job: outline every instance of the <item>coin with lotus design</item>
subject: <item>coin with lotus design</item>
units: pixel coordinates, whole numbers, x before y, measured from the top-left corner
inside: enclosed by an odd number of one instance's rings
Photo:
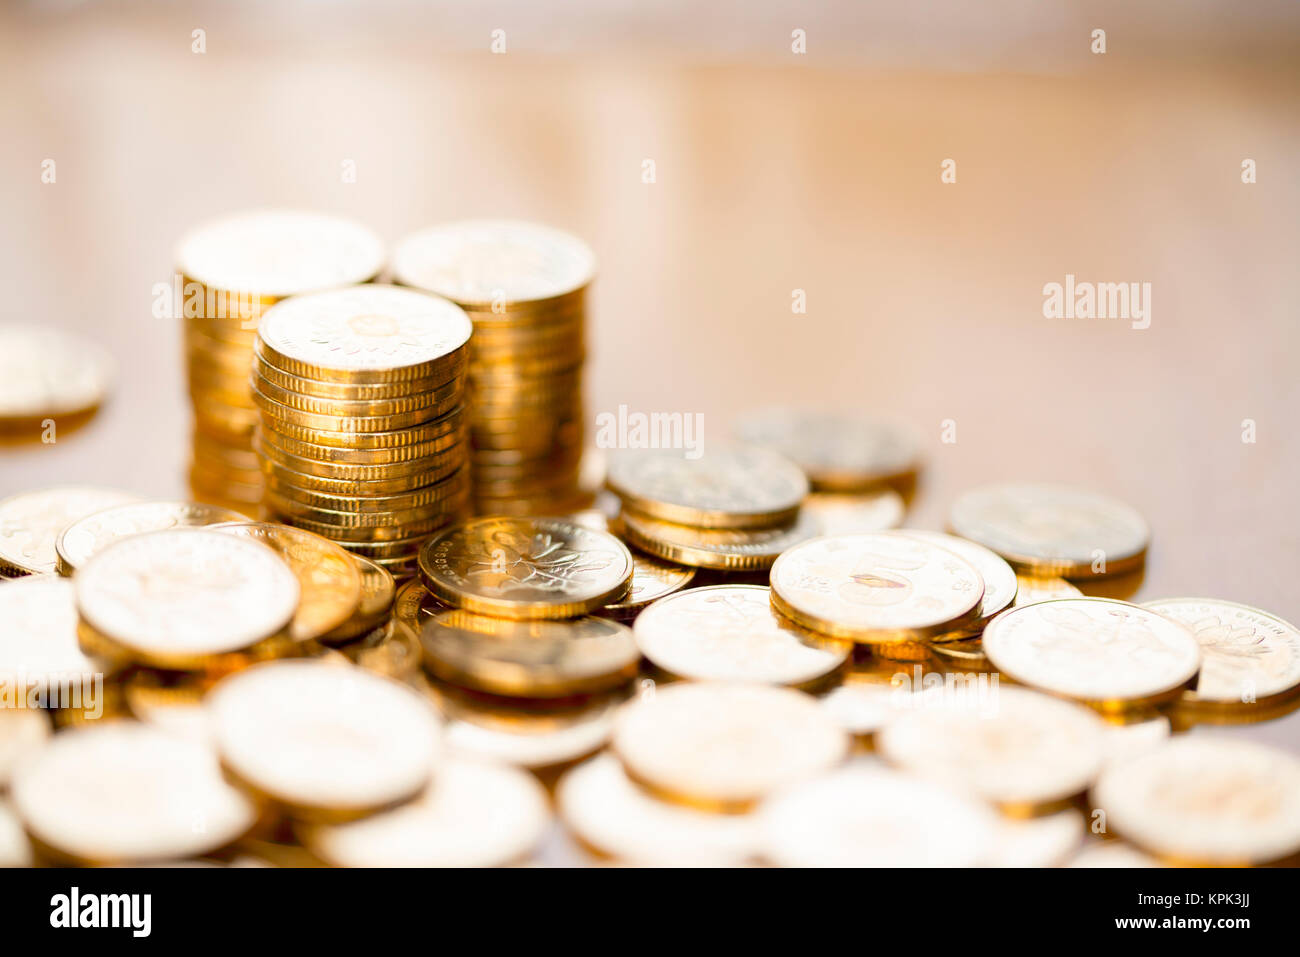
[[[446,603],[482,614],[521,619],[574,617],[592,612],[621,597],[627,591],[635,566],[629,550],[614,536],[553,518],[499,518],[476,519],[455,526],[431,538],[419,552],[420,576],[432,594]]]
[[[1079,700],[1103,711],[1121,711],[1178,697],[1198,672],[1202,656],[1196,638],[1187,627],[1167,617],[1126,602],[1099,598],[1055,599],[1011,609],[991,622],[982,635],[983,650],[996,669],[1018,682],[1047,692]]]
[[[628,508],[653,518],[700,528],[757,528],[793,521],[808,490],[807,480],[795,464],[775,453],[756,446],[714,446],[696,459],[676,450],[629,450],[610,457],[606,483]]]
[[[1216,706],[1247,710],[1257,706],[1279,703],[1300,689],[1300,629],[1259,609],[1223,600],[1192,598],[1174,598],[1147,602],[1141,606],[1180,622],[1192,631],[1201,647],[1202,663],[1194,691],[1186,691],[1179,705]]]
[[[0,502],[0,576],[13,577],[29,574],[54,573],[57,569],[56,540],[68,525],[90,514],[115,506],[140,501],[138,496],[112,489],[78,486],[61,486],[11,496]]]
[[[241,522],[246,519],[242,514],[220,507],[198,503],[158,501],[121,505],[93,513],[69,525],[59,534],[55,544],[59,574],[70,576],[94,554],[112,542],[129,535],[177,527],[201,527],[227,522]]]
[[[695,575],[694,569],[670,563],[640,552],[633,552],[634,569],[631,583],[624,597],[607,605],[598,612],[602,615],[625,621],[636,617],[638,613],[652,603],[689,585]]]
[[[797,464],[804,471],[815,488],[825,491],[858,491],[916,472],[919,456],[918,444],[910,434],[899,427],[846,414],[793,409],[767,409],[748,414],[737,425],[736,434],[742,441],[775,449]]]
[[[979,614],[985,588],[977,568],[954,552],[902,532],[882,532],[873,534],[823,537],[800,544],[782,554],[771,569],[772,604],[782,613],[814,631],[859,642],[884,645],[915,641],[960,629]]]
[[[1136,510],[1121,502],[1087,490],[1051,484],[1007,483],[978,488],[959,497],[950,510],[950,527],[957,534],[994,550],[1020,571],[1046,576],[1085,577],[1119,574],[1142,566],[1150,537],[1148,524]]]
[[[1092,805],[1105,811],[1109,828],[1149,853],[1177,863],[1204,866],[1267,864],[1300,853],[1300,762],[1290,753],[1236,737],[1214,736],[1190,736],[1172,739],[1155,749],[1108,767],[1092,790]]]
[[[673,675],[694,680],[739,681],[798,686],[821,680],[845,663],[852,651],[852,643],[816,637],[778,615],[771,607],[768,587],[753,585],[718,585],[686,590],[656,601],[639,616],[633,629],[639,649],[652,663]]]
[[[977,618],[961,629],[931,638],[933,642],[956,641],[978,635],[988,621],[1013,604],[1018,588],[1017,576],[1009,564],[989,549],[960,537],[926,530],[907,529],[905,533],[953,552],[976,568],[984,582],[984,593]]]

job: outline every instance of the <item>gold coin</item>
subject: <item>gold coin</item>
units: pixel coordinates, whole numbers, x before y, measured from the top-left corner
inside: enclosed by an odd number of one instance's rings
[[[82,486],[59,486],[52,488],[18,494],[0,501],[0,575],[12,577],[30,574],[54,573],[57,569],[56,541],[60,533],[70,524],[90,514],[118,505],[139,501],[138,496],[116,490]]]
[[[844,414],[792,409],[768,409],[749,414],[738,423],[736,433],[741,440],[776,450],[798,465],[816,489],[826,491],[857,491],[895,480],[918,469],[919,449],[914,437],[899,427]]]
[[[28,423],[42,430],[42,420],[85,413],[99,406],[106,399],[115,375],[115,366],[110,356],[91,341],[58,329],[26,324],[4,323],[0,325],[0,430]]]
[[[1040,575],[1072,578],[1119,574],[1142,566],[1150,537],[1149,527],[1141,515],[1124,503],[1083,489],[1048,484],[1008,483],[983,487],[962,495],[952,506],[949,522],[954,533],[994,550],[1020,571]]]
[[[183,671],[192,660],[247,648],[287,628],[298,606],[300,587],[292,571],[277,554],[265,545],[208,529],[177,528],[125,537],[105,547],[78,570],[75,583],[78,613],[91,628],[158,667],[175,666]]]
[[[932,642],[956,641],[979,634],[993,617],[1013,604],[1018,590],[1018,579],[1010,565],[989,549],[959,537],[937,532],[908,528],[905,533],[951,551],[976,568],[984,584],[984,593],[977,618],[960,630],[933,637]]]
[[[888,770],[854,766],[811,780],[774,798],[761,809],[759,822],[762,856],[775,865],[786,867],[969,867],[983,865],[993,853],[999,823],[995,815],[983,805],[926,781]],[[936,834],[936,822],[942,822],[942,835]]]
[[[0,789],[7,789],[14,769],[46,744],[52,733],[50,717],[43,708],[7,707],[0,710]]]
[[[262,412],[266,432],[284,431],[292,437],[310,431],[319,433],[316,437],[326,444],[325,437],[340,434],[349,436],[362,435],[387,435],[397,431],[421,427],[459,408],[463,401],[462,391],[457,387],[440,394],[437,405],[393,415],[377,416],[352,416],[309,413],[276,402],[257,390],[251,392],[253,404]]]
[[[257,351],[263,361],[286,372],[306,378],[340,382],[379,382],[437,379],[457,360],[448,359],[468,343],[473,326],[464,311],[452,302],[409,289],[380,285],[363,285],[296,296],[275,305],[263,316],[259,325]]]
[[[70,576],[93,555],[111,542],[133,534],[176,527],[205,526],[219,523],[244,520],[244,516],[231,510],[191,502],[143,502],[117,506],[93,513],[68,525],[59,535],[55,544],[59,574]]]
[[[209,853],[229,844],[252,828],[258,811],[253,802],[224,781],[211,748],[201,742],[130,721],[111,721],[59,733],[16,774],[12,784],[12,800],[27,832],[41,851],[69,863],[112,864],[177,860]]]
[[[470,220],[439,225],[408,236],[396,245],[392,262],[393,274],[397,282],[431,291],[459,303],[481,305],[490,317],[494,305],[537,302],[569,295],[591,283],[595,272],[595,256],[587,245],[570,234],[549,227],[524,222],[500,220]]]
[[[345,820],[369,814],[417,797],[439,765],[440,727],[432,708],[404,685],[357,668],[312,661],[288,661],[257,665],[222,680],[208,696],[218,749],[224,769],[254,793],[261,794],[303,820]]]
[[[268,503],[267,510],[271,517],[281,519],[287,524],[302,528],[332,540],[349,550],[375,560],[394,557],[398,553],[415,552],[431,534],[456,520],[455,510],[426,519],[416,520],[403,519],[399,525],[342,525],[326,521],[319,521],[277,512],[272,503]],[[339,516],[345,513],[332,513]]]
[[[1166,617],[1127,602],[1096,598],[1049,600],[1009,610],[989,624],[982,636],[984,651],[993,665],[1013,680],[1047,692],[1081,701],[1103,711],[1124,711],[1140,705],[1155,704],[1178,697],[1200,669],[1201,653],[1195,637],[1186,627]]]
[[[1179,703],[1180,708],[1194,707],[1223,708],[1248,711],[1278,704],[1300,691],[1300,630],[1281,619],[1255,608],[1223,600],[1192,598],[1173,598],[1143,603],[1144,607],[1181,623],[1192,631],[1200,645],[1202,654],[1201,668],[1194,689],[1186,691]]]
[[[368,463],[398,461],[423,455],[444,447],[447,436],[454,434],[459,443],[464,427],[462,407],[458,404],[448,408],[442,418],[388,431],[348,431],[291,422],[281,418],[266,417],[271,421],[263,422],[262,438],[296,454],[325,461],[356,462]]]
[[[384,623],[388,618],[395,601],[396,584],[392,575],[382,566],[361,555],[352,554],[351,558],[356,565],[360,578],[360,595],[357,607],[350,619],[319,638],[322,642],[333,644],[357,638]]]
[[[457,756],[442,763],[435,780],[410,803],[356,822],[300,828],[298,832],[304,845],[328,864],[344,867],[462,867],[500,866],[524,860],[541,840],[551,819],[546,792],[529,773],[510,766]]]
[[[422,656],[418,634],[395,621],[390,621],[370,633],[366,638],[343,647],[340,651],[348,659],[365,670],[408,683],[419,675]]]
[[[800,510],[816,522],[822,535],[860,534],[893,529],[900,525],[904,517],[905,505],[902,496],[892,488],[881,488],[873,491],[856,494],[814,492],[805,497]]]
[[[219,525],[216,530],[264,544],[279,555],[297,579],[299,587],[298,606],[288,626],[289,637],[300,642],[316,639],[347,622],[358,609],[361,598],[361,573],[356,560],[337,544],[306,531],[278,524],[253,522]]]
[[[1022,605],[1053,599],[1077,597],[1084,597],[1084,593],[1064,579],[1052,577],[1045,578],[1017,574],[1017,591],[1014,606],[1018,607]]]
[[[633,573],[630,587],[623,598],[605,605],[599,614],[625,621],[635,617],[651,603],[679,591],[688,586],[695,576],[695,570],[662,561],[640,552],[633,552]]]
[[[1083,843],[1086,835],[1086,828],[1083,816],[1076,809],[1066,809],[1053,814],[1029,819],[999,821],[996,843],[986,866],[999,867],[1038,868],[1060,866],[1072,857]]]
[[[885,759],[901,768],[956,789],[972,792],[1012,816],[1024,817],[1059,808],[1068,800],[1084,792],[1103,768],[1105,726],[1092,711],[1069,702],[1019,688],[964,686],[959,690],[927,696],[920,705],[890,722],[877,736],[877,748]]]
[[[508,697],[553,698],[604,690],[623,684],[635,675],[640,655],[630,630],[625,625],[602,618],[588,617],[564,621],[515,621],[452,609],[436,615],[421,626],[420,639],[425,667],[434,675],[450,683]]]
[[[457,428],[430,442],[402,448],[349,450],[339,447],[314,445],[262,430],[256,435],[253,446],[262,456],[283,467],[298,472],[331,478],[361,481],[378,480],[445,468],[444,463],[452,463],[452,467],[459,467],[464,457],[465,430]]]
[[[301,491],[313,492],[362,500],[368,500],[390,495],[410,494],[441,482],[463,465],[455,456],[441,456],[426,470],[360,481],[350,477],[333,477],[298,471],[278,461],[268,453],[262,469],[268,487],[284,490],[291,495]],[[324,466],[328,470],[337,471],[334,466]],[[269,446],[261,447],[269,453]]]
[[[866,643],[883,645],[920,640],[960,629],[979,614],[985,587],[977,568],[953,552],[899,531],[817,538],[784,552],[771,569],[773,606],[799,624],[823,634]]]
[[[557,805],[564,822],[584,843],[627,864],[675,866],[740,866],[753,858],[758,844],[754,816],[741,814],[722,815],[657,800],[628,778],[617,759],[604,753],[567,772],[558,784]]]
[[[251,363],[255,376],[285,391],[322,400],[338,400],[348,402],[389,402],[436,390],[454,380],[463,381],[468,364],[466,350],[461,350],[449,356],[445,369],[439,370],[437,379],[421,379],[380,382],[337,382],[315,379],[286,372],[264,361],[260,356],[254,355]],[[250,366],[249,359],[242,362],[242,376],[247,379]]]
[[[626,706],[616,724],[611,746],[631,778],[661,797],[707,809],[733,813],[747,811],[766,795],[833,767],[847,755],[848,736],[814,698],[792,689],[739,683],[687,682],[660,687]]]
[[[329,512],[356,513],[356,524],[375,524],[379,522],[361,521],[364,514],[380,514],[394,519],[409,513],[410,517],[421,518],[443,511],[445,502],[459,500],[467,492],[469,475],[462,470],[438,482],[418,487],[410,491],[362,496],[355,494],[337,494],[296,486],[280,480],[268,469],[265,500],[281,511],[319,520]],[[353,524],[343,519],[338,519],[336,524]]]
[[[983,650],[982,638],[976,636],[948,642],[937,642],[930,645],[930,651],[935,655],[945,660],[954,667],[972,670],[984,670],[988,664],[988,659]]]
[[[308,393],[298,393],[274,384],[254,369],[249,385],[254,396],[259,395],[268,400],[272,409],[285,407],[293,412],[303,412],[321,416],[380,421],[412,420],[412,425],[436,417],[444,410],[457,404],[464,391],[465,385],[463,378],[453,378],[426,388],[411,388],[405,395],[390,398],[357,400],[318,396]],[[402,427],[395,424],[383,426],[378,430]]]
[[[908,700],[912,692],[902,683],[856,681],[849,679],[819,698],[822,705],[845,730],[857,738],[870,740],[890,722],[908,713]]]
[[[0,587],[0,669],[0,708],[27,708],[29,696],[34,692],[40,696],[39,705],[57,708],[65,697],[75,696],[90,708],[94,707],[97,687],[101,687],[107,664],[87,656],[81,649],[77,634],[77,614],[73,584],[59,576],[42,575],[23,578]]]
[[[233,215],[204,224],[182,239],[175,258],[181,274],[213,289],[243,294],[250,303],[371,280],[384,265],[383,242],[369,229],[349,220],[320,214],[285,210],[260,210]]]
[[[801,515],[793,523],[766,529],[701,529],[653,519],[625,509],[616,522],[618,529],[635,546],[665,560],[688,566],[733,571],[768,569],[784,551],[817,535],[819,530],[812,519]]]
[[[586,529],[558,519],[482,518],[459,524],[432,538],[419,553],[420,574],[427,588],[442,601],[471,611],[520,619],[573,617],[596,610],[625,594],[633,573],[633,560],[627,548],[612,535]]]
[[[122,682],[123,695],[127,708],[136,719],[167,731],[210,743],[212,739],[210,714],[203,704],[203,698],[214,682],[210,678],[137,668],[132,670]]]
[[[654,665],[675,676],[700,681],[741,681],[780,685],[803,686],[817,682],[841,667],[852,653],[852,643],[818,638],[780,617],[771,607],[768,587],[751,585],[717,585],[685,590],[656,601],[639,616],[633,628],[638,648]]]
[[[1235,737],[1195,736],[1172,739],[1158,748],[1105,769],[1092,792],[1092,804],[1105,811],[1109,828],[1147,852],[1169,861],[1197,866],[1238,866],[1270,863],[1300,852],[1300,761],[1286,752]]]
[[[752,528],[776,525],[794,520],[809,486],[802,472],[782,456],[763,449],[741,446],[717,446],[695,459],[673,450],[630,450],[610,457],[606,486],[622,499],[625,506],[651,518],[701,528]]]

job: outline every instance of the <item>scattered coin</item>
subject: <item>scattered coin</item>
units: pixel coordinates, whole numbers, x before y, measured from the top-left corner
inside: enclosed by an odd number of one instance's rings
[[[426,669],[449,683],[510,697],[549,698],[601,691],[625,683],[635,674],[640,655],[630,629],[620,623],[592,616],[563,621],[501,619],[455,609],[442,612],[423,624],[419,635]]]
[[[1046,816],[1000,822],[998,833],[988,864],[995,867],[1039,868],[1060,866],[1070,859],[1082,844],[1086,834],[1084,818],[1077,810],[1068,809]]]
[[[1176,698],[1197,674],[1202,656],[1195,638],[1187,628],[1163,616],[1130,603],[1098,598],[1050,600],[1009,610],[989,624],[982,636],[984,650],[993,665],[1013,680],[1047,692],[1079,700],[1103,711],[1122,711]]]
[[[853,650],[850,642],[818,638],[779,616],[772,608],[767,587],[749,585],[719,585],[685,590],[657,601],[639,616],[633,628],[640,651],[655,665],[675,676],[702,681],[736,681],[798,686],[821,680],[844,664]]]
[[[1017,593],[1013,604],[1017,607],[1041,601],[1063,598],[1084,597],[1084,593],[1063,578],[1043,578],[1017,574]]]
[[[695,570],[658,559],[650,555],[638,551],[631,552],[633,560],[633,572],[630,586],[624,597],[605,606],[598,614],[622,621],[629,621],[637,617],[641,611],[655,601],[682,590],[690,584],[695,575]]]
[[[6,788],[14,768],[29,755],[40,749],[50,738],[52,731],[48,715],[42,709],[7,707],[0,710],[0,793]]]
[[[896,528],[901,524],[905,513],[905,504],[901,495],[890,487],[857,494],[845,494],[814,492],[804,498],[800,512],[807,515],[817,523],[820,535],[840,535],[869,533]]]
[[[1155,750],[1107,768],[1093,789],[1092,802],[1107,813],[1109,828],[1151,854],[1178,863],[1206,866],[1265,864],[1300,852],[1300,761],[1285,752],[1238,738],[1192,736],[1174,739]]]
[[[608,488],[622,499],[624,506],[648,517],[702,529],[723,528],[761,528],[793,521],[808,490],[808,482],[797,466],[778,454],[752,446],[717,446],[695,459],[675,450],[628,450],[611,457],[607,478]]]
[[[983,487],[964,494],[952,506],[949,523],[956,534],[986,546],[1001,555],[1017,569],[1038,575],[1082,578],[1120,574],[1142,566],[1150,537],[1149,527],[1141,515],[1124,503],[1086,490],[1048,484],[1008,483]]]
[[[300,832],[304,845],[330,865],[348,867],[476,867],[505,865],[525,859],[542,838],[550,816],[545,790],[530,774],[510,766],[456,756],[441,763],[436,777],[418,798],[399,807],[354,822],[304,827]]]
[[[360,555],[352,555],[360,576],[360,596],[357,608],[349,620],[319,638],[323,643],[334,644],[356,639],[388,621],[396,597],[396,583],[392,575],[382,566]]]
[[[969,867],[982,865],[992,857],[999,824],[995,815],[980,804],[925,781],[874,767],[847,767],[806,782],[766,803],[760,811],[760,831],[763,857],[775,865],[789,867]]]
[[[1202,661],[1195,688],[1184,693],[1179,706],[1248,710],[1277,704],[1300,691],[1300,630],[1285,621],[1255,608],[1221,600],[1190,598],[1176,598],[1143,603],[1143,607],[1178,621],[1192,631],[1201,647]]]
[[[785,551],[771,569],[772,602],[777,609],[800,624],[822,634],[872,644],[911,642],[961,629],[979,614],[985,588],[977,568],[951,551],[898,531],[815,539]]]
[[[1018,579],[1010,565],[989,549],[959,537],[931,531],[908,529],[905,533],[951,551],[976,568],[985,586],[978,617],[962,629],[931,638],[931,642],[951,642],[978,635],[992,618],[1013,604],[1018,590]]]
[[[671,562],[698,568],[707,568],[728,571],[755,571],[769,568],[784,551],[817,535],[819,528],[811,518],[801,515],[792,523],[763,529],[702,529],[656,520],[624,509],[616,523],[617,528],[636,547]]]
[[[887,724],[877,737],[877,748],[890,763],[951,787],[968,790],[1012,815],[1024,817],[1059,808],[1064,802],[1084,792],[1103,767],[1105,726],[1089,709],[1027,690],[998,686],[989,690],[963,687],[952,692],[915,699],[917,706]]]
[[[228,522],[241,522],[246,520],[241,513],[211,505],[187,502],[154,501],[120,505],[90,514],[68,525],[58,536],[55,543],[57,571],[69,577],[93,555],[111,542],[133,534],[177,527],[199,527]]]
[[[30,843],[23,830],[22,825],[10,802],[0,797],[0,868],[23,868],[32,866],[34,860]]]
[[[813,698],[791,689],[736,683],[690,682],[662,687],[626,706],[616,724],[611,746],[631,778],[663,798],[711,810],[742,813],[770,793],[838,764],[847,753],[848,737]]]
[[[522,619],[573,617],[594,611],[626,594],[635,567],[629,550],[613,536],[556,519],[483,518],[463,523],[432,537],[420,552],[420,575],[429,591],[441,600],[473,612]]]
[[[12,782],[12,801],[26,831],[43,854],[70,863],[93,864],[141,863],[180,860],[212,852],[234,841],[253,826],[257,811],[255,804],[223,779],[214,754],[207,745],[133,722],[113,721],[61,732],[18,770]]]
[[[56,540],[65,527],[87,515],[118,505],[138,501],[137,496],[115,490],[80,486],[60,486],[21,494],[0,501],[0,576],[15,577],[23,575],[54,573],[57,569]]]
[[[657,800],[629,779],[617,759],[605,753],[569,771],[560,781],[556,797],[561,817],[583,842],[603,854],[631,864],[677,866],[734,866],[744,864],[754,857],[757,846],[757,834],[753,815],[735,814],[723,815]]]
[[[0,433],[30,426],[43,429],[42,420],[86,413],[98,407],[107,397],[115,375],[115,365],[108,353],[92,342],[69,332],[44,326],[3,322],[0,326]]]
[[[144,664],[186,670],[212,656],[245,649],[286,629],[298,607],[300,587],[293,573],[275,552],[260,543],[210,529],[176,528],[123,538],[102,549],[80,568],[74,581],[78,613],[88,627]]]
[[[0,587],[0,687],[0,711],[27,709],[30,694],[38,695],[37,705],[59,708],[65,696],[75,695],[79,701],[84,697],[87,705],[93,707],[97,680],[101,685],[107,665],[84,654],[78,641],[75,596],[73,584],[57,575],[27,576]]]
[[[440,727],[432,708],[407,687],[357,668],[306,661],[284,661],[255,666],[223,680],[208,696],[220,758],[226,771],[252,792],[267,797],[301,820],[340,821],[363,816],[414,798],[423,790],[438,766]]]

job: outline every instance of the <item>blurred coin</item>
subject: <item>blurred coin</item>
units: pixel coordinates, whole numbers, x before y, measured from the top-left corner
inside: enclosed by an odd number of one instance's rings
[[[1173,739],[1153,751],[1107,768],[1092,791],[1093,804],[1105,811],[1109,828],[1151,854],[1179,863],[1206,866],[1263,864],[1300,853],[1300,761],[1286,752],[1238,738],[1195,736]]]
[[[32,324],[0,323],[0,430],[29,423],[41,427],[41,420],[87,412],[99,406],[107,396],[115,374],[115,366],[110,356],[92,341],[62,330]]]
[[[386,622],[395,600],[396,584],[392,576],[386,569],[367,558],[353,554],[352,559],[356,564],[360,578],[360,598],[356,609],[349,619],[329,632],[320,636],[319,640],[325,643],[334,644],[355,638]]]
[[[420,551],[420,575],[431,592],[447,603],[476,612],[520,619],[572,617],[596,610],[625,594],[633,572],[633,560],[626,547],[612,535],[587,529],[556,519],[483,518],[459,524],[432,538]]]
[[[23,830],[21,823],[10,802],[0,797],[0,868],[17,868],[33,866],[34,860],[31,846]]]
[[[732,866],[744,864],[754,856],[758,839],[752,814],[722,815],[657,800],[629,779],[616,759],[605,753],[569,771],[558,784],[557,799],[560,814],[570,829],[586,844],[600,852],[630,864],[680,866]]]
[[[82,486],[59,486],[18,494],[0,501],[0,574],[7,577],[55,572],[57,564],[56,540],[65,527],[87,515],[118,505],[139,501],[138,496],[116,490]]]
[[[117,539],[138,533],[176,527],[205,526],[219,523],[244,521],[244,516],[238,512],[210,505],[187,502],[161,502],[142,502],[117,506],[93,513],[70,524],[59,534],[55,544],[59,574],[69,576],[98,551]]]
[[[1196,639],[1186,627],[1155,613],[1129,603],[1099,598],[1050,600],[1009,610],[989,624],[982,636],[984,651],[997,669],[1015,681],[1047,692],[1079,700],[1103,711],[1121,711],[1141,705],[1155,704],[1177,697],[1199,671],[1201,655]]]
[[[658,520],[624,509],[615,523],[623,535],[635,546],[665,560],[688,566],[733,571],[768,569],[784,551],[817,535],[819,528],[811,518],[801,515],[792,523],[763,529],[702,529]]]
[[[123,697],[131,715],[138,720],[170,733],[190,737],[210,744],[214,740],[210,711],[203,705],[203,698],[212,685],[212,680],[174,673],[138,668],[130,671],[122,683]]]
[[[1084,597],[1084,593],[1064,579],[1055,577],[1043,578],[1017,574],[1017,593],[1013,603],[1016,607],[1041,601],[1061,598]]]
[[[1065,866],[1072,868],[1154,868],[1163,866],[1160,862],[1121,840],[1091,842],[1084,846]]]
[[[1151,533],[1145,520],[1135,510],[1121,502],[1087,490],[1049,484],[1009,483],[987,486],[965,493],[951,506],[950,527],[957,534],[988,547],[1010,562],[1017,570],[1045,576],[1084,577],[1119,574],[1142,566]]]
[[[245,649],[287,627],[298,606],[300,587],[292,571],[274,551],[262,544],[207,529],[177,528],[130,536],[106,546],[79,569],[74,583],[79,614],[93,629],[153,666],[184,668],[211,655]]]
[[[1084,792],[1103,767],[1105,726],[1089,709],[1013,686],[981,689],[964,686],[949,692],[912,699],[918,705],[889,723],[878,735],[877,748],[890,763],[953,788],[970,791],[1011,815],[1030,816],[1060,807],[1065,801]]]
[[[550,818],[546,794],[537,780],[524,771],[505,765],[456,756],[443,762],[435,779],[422,794],[406,805],[351,823],[301,828],[302,842],[320,858],[337,867],[455,867],[500,866],[523,860],[541,840]]]
[[[760,831],[763,856],[775,865],[787,867],[970,867],[984,864],[992,855],[999,823],[995,815],[983,806],[923,780],[871,767],[848,767],[806,782],[768,801],[760,810]]]
[[[1068,809],[1050,815],[1029,819],[1000,822],[997,838],[988,865],[996,867],[1038,868],[1060,866],[1070,859],[1083,842],[1086,832],[1083,816],[1077,810]]]
[[[13,770],[31,754],[35,753],[50,739],[52,732],[49,716],[43,709],[6,707],[0,710],[0,793],[7,788]]]
[[[1018,588],[1017,576],[1009,564],[989,549],[959,537],[942,533],[917,529],[907,529],[903,533],[929,542],[954,553],[976,568],[984,584],[984,592],[977,618],[959,630],[932,637],[933,642],[957,641],[980,633],[987,622],[1013,604]]]
[[[1143,607],[1178,621],[1192,631],[1201,647],[1202,661],[1194,690],[1185,691],[1179,706],[1248,710],[1280,703],[1300,690],[1300,629],[1261,610],[1223,600],[1192,598],[1174,598],[1143,603]]]
[[[772,448],[786,456],[804,470],[814,488],[827,491],[857,491],[896,479],[918,469],[919,449],[913,437],[898,427],[850,415],[791,409],[767,409],[746,415],[737,425],[737,436],[745,442]]]
[[[689,682],[660,687],[625,707],[616,724],[611,746],[630,777],[662,798],[717,811],[744,812],[768,794],[837,765],[847,753],[848,737],[812,697],[790,689],[738,683]]]
[[[0,587],[0,709],[27,707],[29,694],[33,691],[53,699],[38,702],[46,707],[58,707],[64,692],[93,697],[95,678],[101,681],[107,665],[84,654],[78,642],[75,591],[72,582],[58,576],[42,575],[23,578]]]
[[[419,795],[438,766],[440,729],[435,712],[408,687],[359,669],[308,661],[288,661],[259,665],[224,679],[208,696],[221,760],[226,770],[252,791],[269,798],[301,820],[345,820],[369,814]]]
[[[675,676],[702,681],[738,681],[797,686],[815,683],[842,666],[853,650],[850,642],[817,638],[777,615],[771,606],[767,587],[750,585],[716,585],[682,591],[655,602],[638,617],[634,627],[637,646],[653,664]]]
[[[1103,741],[1105,759],[1108,765],[1147,753],[1163,744],[1171,736],[1171,724],[1170,719],[1158,713],[1143,720],[1120,724],[1106,723]]]
[[[874,644],[914,641],[960,629],[979,614],[985,586],[977,569],[952,551],[900,532],[882,532],[873,534],[817,538],[784,552],[771,569],[772,602],[777,609],[803,626],[827,635]]]
[[[364,638],[340,649],[342,654],[359,667],[370,672],[405,682],[419,674],[422,657],[418,633],[393,620],[378,627]]]
[[[695,459],[675,450],[646,450],[624,451],[610,457],[606,484],[630,508],[651,518],[702,528],[754,528],[781,524],[793,520],[808,489],[807,479],[793,463],[777,454],[763,449],[743,446],[717,446]]]
[[[454,684],[506,696],[530,698],[552,698],[603,690],[627,682],[636,672],[639,653],[630,630],[622,624],[601,618],[589,617],[563,621],[520,621],[484,616],[456,609],[440,613],[422,624],[420,639],[426,668],[436,676]]]
[[[630,586],[625,596],[604,606],[597,614],[625,621],[633,619],[651,603],[679,591],[689,585],[695,575],[695,570],[663,561],[641,552],[632,552],[633,562],[633,573]],[[605,526],[603,519],[599,529],[603,530]],[[578,520],[576,524],[586,524]]]
[[[230,843],[254,826],[256,805],[223,780],[214,753],[202,743],[129,721],[113,721],[60,733],[30,761],[23,764],[12,782],[12,800],[24,827],[42,852],[72,863],[111,864],[177,860],[209,853]]]
[[[954,667],[973,670],[984,670],[988,665],[988,659],[984,652],[981,636],[976,636],[948,642],[935,642],[929,646],[930,652]]]
[[[905,506],[902,496],[889,487],[859,494],[811,493],[802,502],[802,512],[818,523],[821,535],[837,535],[876,532],[898,527],[904,518]]]

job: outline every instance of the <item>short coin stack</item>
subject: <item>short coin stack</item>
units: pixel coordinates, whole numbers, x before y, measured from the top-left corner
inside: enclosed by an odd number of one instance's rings
[[[595,271],[594,255],[584,243],[567,233],[533,224],[505,221],[469,221],[433,227],[398,243],[392,263],[397,282],[437,293],[463,306],[475,326],[469,370],[474,500],[478,514],[557,514],[580,508],[579,469],[583,443],[583,403],[582,378],[585,355],[586,293]]]
[[[611,457],[606,486],[620,499],[622,508],[615,527],[630,543],[654,556],[681,565],[732,572],[759,571],[769,568],[784,550],[819,533],[816,522],[801,514],[800,505],[808,491],[808,481],[796,465],[777,453],[756,447],[718,444],[695,459],[675,450],[626,450]]]
[[[350,221],[317,214],[267,209],[228,217],[204,225],[183,239],[177,253],[178,276],[172,291],[172,314],[184,321],[189,393],[194,409],[193,456],[190,471],[191,492],[197,500],[254,513],[261,498],[262,476],[251,442],[258,415],[249,392],[248,379],[259,316],[281,297],[368,281],[382,269],[384,253],[381,241],[371,230]]]
[[[365,285],[291,298],[266,312],[258,333],[251,392],[262,417],[256,443],[266,481],[264,508],[273,518],[314,532],[382,565],[399,578],[413,575],[418,547],[428,536],[466,512],[469,488],[464,403],[465,368],[472,323],[458,306],[437,297],[393,286]]]

